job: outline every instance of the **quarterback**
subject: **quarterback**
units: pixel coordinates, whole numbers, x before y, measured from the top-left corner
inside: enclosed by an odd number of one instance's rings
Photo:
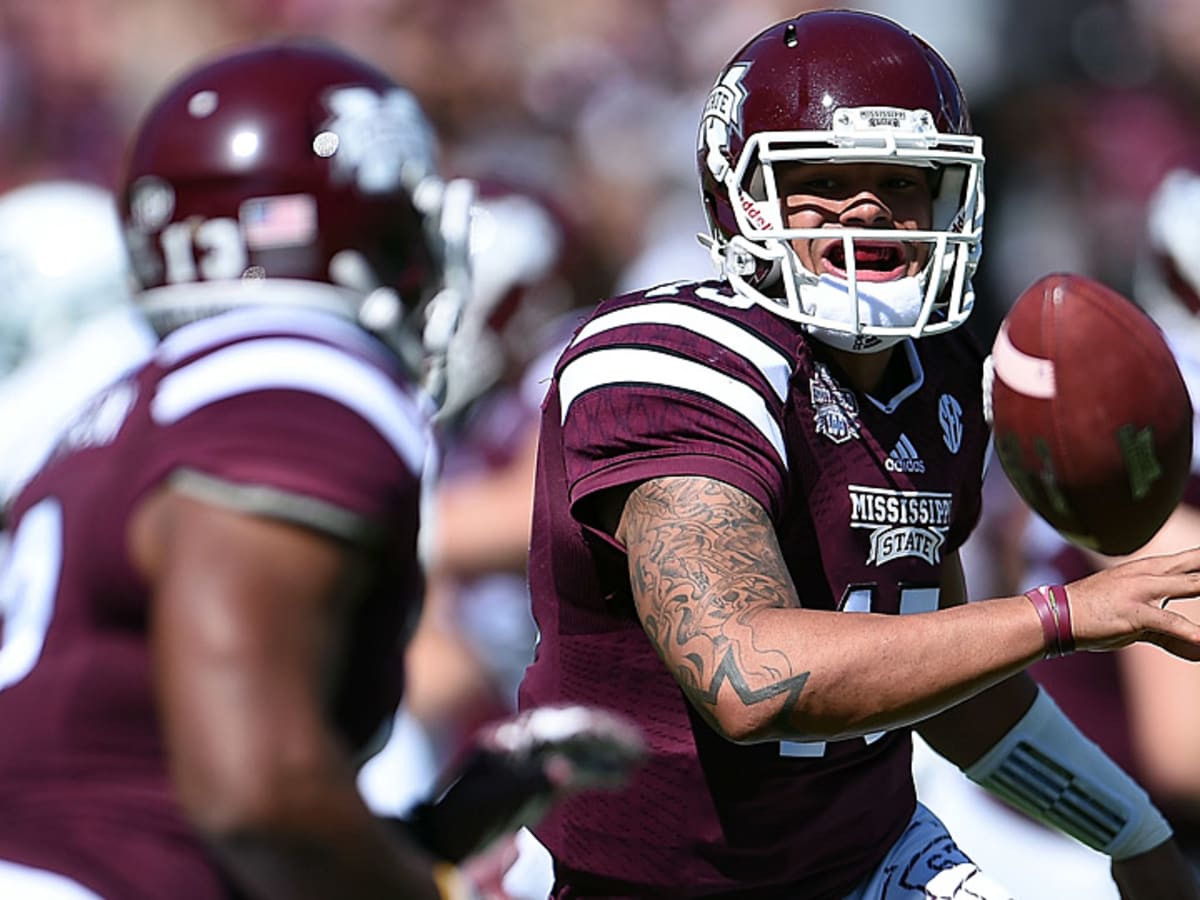
[[[1169,827],[1138,786],[1078,732],[1022,670],[1045,655],[1151,641],[1189,659],[1200,658],[1200,628],[1158,604],[1196,591],[1200,550],[1135,562],[1080,581],[967,604],[958,550],[977,522],[990,437],[981,388],[982,354],[962,327],[975,303],[971,279],[982,249],[984,155],[954,73],[930,45],[889,19],[853,11],[824,9],[779,22],[750,40],[719,73],[700,119],[697,160],[717,279],[667,284],[604,301],[562,353],[544,406],[530,561],[531,589],[541,640],[521,690],[524,704],[593,701],[639,721],[650,744],[650,760],[625,792],[571,800],[534,830],[555,859],[555,897],[744,897],[810,900],[1008,897],[1002,872],[982,874],[933,814],[916,802],[910,765],[912,728],[982,785],[1111,857],[1114,877],[1128,898],[1197,897]]]

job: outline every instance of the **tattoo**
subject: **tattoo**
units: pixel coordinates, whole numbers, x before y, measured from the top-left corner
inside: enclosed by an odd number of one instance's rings
[[[705,477],[671,477],[651,480],[638,486],[627,499],[618,532],[628,552],[632,591],[644,629],[696,709],[712,723],[720,689],[726,682],[746,706],[783,698],[771,719],[782,724],[795,709],[810,673],[798,670],[782,650],[762,646],[755,638],[755,622],[765,610],[800,606],[771,522],[763,507],[743,492],[721,482]]]

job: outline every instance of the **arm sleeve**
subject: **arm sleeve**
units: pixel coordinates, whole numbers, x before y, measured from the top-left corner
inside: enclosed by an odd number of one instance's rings
[[[776,517],[780,512],[787,474],[780,401],[731,353],[719,358],[723,365],[676,356],[655,349],[631,350],[607,348],[595,353],[567,354],[552,387],[563,434],[563,454],[573,510],[579,510],[581,501],[601,490],[663,476],[694,475],[718,479],[748,493]]]

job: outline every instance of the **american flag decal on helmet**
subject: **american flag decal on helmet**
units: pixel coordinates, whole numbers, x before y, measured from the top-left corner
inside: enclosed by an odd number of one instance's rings
[[[300,246],[311,243],[317,236],[317,211],[315,198],[307,194],[288,195],[247,199],[239,208],[239,219],[247,247],[253,250],[267,249],[289,246]]]

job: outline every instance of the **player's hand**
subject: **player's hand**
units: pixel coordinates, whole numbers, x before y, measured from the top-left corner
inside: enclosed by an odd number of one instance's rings
[[[555,802],[576,791],[619,787],[644,757],[644,744],[639,730],[626,719],[604,710],[581,706],[537,708],[482,728],[475,736],[462,762],[445,777],[434,801],[419,805],[410,818],[416,837],[440,858],[457,862],[483,851],[497,838],[537,823]]]
[[[1075,647],[1080,650],[1108,650],[1139,641],[1155,643],[1175,655],[1193,661],[1200,661],[1200,625],[1172,610],[1169,600],[1200,595],[1200,546],[1172,554],[1139,558],[1120,563],[1067,585]]]
[[[1122,900],[1200,900],[1200,888],[1187,862],[1175,841],[1171,839],[1151,850],[1134,857],[1112,862],[1111,871]]]

